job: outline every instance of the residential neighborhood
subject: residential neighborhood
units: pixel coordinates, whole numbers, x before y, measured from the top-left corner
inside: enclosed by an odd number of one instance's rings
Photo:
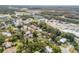
[[[55,7],[36,7],[36,6],[32,8],[33,7],[28,6],[24,7],[26,6],[14,6],[8,7],[10,6],[5,6],[1,7],[0,5],[0,53],[78,53],[79,51],[79,11],[76,11],[74,6],[73,8],[71,7],[63,7],[62,5],[62,8],[54,6]],[[79,9],[79,7],[75,7],[78,9]]]

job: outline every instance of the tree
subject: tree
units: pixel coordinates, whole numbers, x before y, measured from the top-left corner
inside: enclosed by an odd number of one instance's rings
[[[43,29],[44,30],[48,29],[47,28],[47,24],[44,22],[40,22],[39,25],[39,27]]]
[[[70,33],[62,33],[61,36],[62,37],[69,39],[66,41],[70,42],[74,42],[74,35]]]
[[[16,44],[16,52],[17,52],[19,53],[23,51],[24,46],[22,42],[18,41],[14,44]]]
[[[11,25],[8,26],[10,27],[6,28],[12,33],[14,32],[13,28],[15,28]]]
[[[19,39],[23,39],[23,34],[21,30],[20,32],[16,32],[15,35],[14,33],[11,40],[13,41],[17,41]]]
[[[36,38],[38,37],[37,33],[38,35],[37,31],[34,31],[33,33],[33,37]]]
[[[56,46],[57,45],[52,45],[52,48],[55,53],[60,53],[61,51],[60,47]]]
[[[24,42],[24,49],[22,49],[26,51],[24,52],[28,52],[32,53],[36,51],[43,52],[45,52],[43,50],[47,44],[46,40],[47,41],[48,40],[41,39],[43,40],[38,39],[35,41],[31,40],[33,41],[28,41],[30,40],[29,38],[25,44]]]
[[[61,38],[61,36],[57,36],[55,40],[58,42]]]
[[[4,37],[1,33],[0,36],[0,44],[2,44],[5,40],[5,35]]]
[[[0,47],[0,52],[1,54],[4,50],[4,48],[2,47]]]

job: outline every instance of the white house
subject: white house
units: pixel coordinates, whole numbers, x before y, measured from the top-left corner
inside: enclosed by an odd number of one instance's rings
[[[9,32],[2,32],[2,35],[7,36],[11,36],[13,35]]]
[[[53,52],[52,48],[51,48],[48,46],[45,47],[45,52],[48,53],[52,53]]]
[[[31,18],[27,18],[29,19],[23,20],[24,25],[25,24],[29,24],[28,23],[32,22],[33,19]]]
[[[6,42],[4,44],[3,42],[3,46],[6,48],[8,48],[12,47],[12,42]]]
[[[17,19],[13,21],[13,23],[16,27],[17,26],[23,25],[23,23],[22,19]]]
[[[7,26],[5,22],[1,22],[0,25],[0,29],[4,29],[8,27]]]
[[[33,35],[30,31],[27,31],[24,35],[25,40],[26,38],[30,38],[34,36]]]
[[[61,37],[60,42],[65,43],[67,39],[66,38],[62,38]]]
[[[23,31],[27,31],[28,27],[24,25],[21,29]]]

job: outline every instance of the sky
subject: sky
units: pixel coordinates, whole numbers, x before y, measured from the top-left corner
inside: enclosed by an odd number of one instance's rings
[[[79,0],[0,0],[0,5],[79,5]]]

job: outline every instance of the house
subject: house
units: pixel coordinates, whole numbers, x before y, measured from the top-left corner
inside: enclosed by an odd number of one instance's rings
[[[24,25],[21,29],[23,31],[27,31],[28,27]]]
[[[79,32],[75,32],[75,34],[78,38],[79,36]]]
[[[4,23],[6,22],[1,22],[0,25],[0,29],[4,29],[8,26]]]
[[[41,32],[42,32],[42,29],[38,28],[38,31]]]
[[[34,36],[33,35],[30,31],[27,31],[24,35],[25,40],[26,38],[30,38]]]
[[[27,18],[29,19],[23,20],[23,23],[27,25],[28,23],[32,22],[33,19],[31,18]]]
[[[76,53],[77,51],[73,48],[75,47],[69,44],[65,47],[61,46],[60,45],[61,52],[64,53]]]
[[[12,42],[4,42],[2,45],[6,48],[8,48],[12,47]]]
[[[62,38],[61,37],[60,42],[64,43],[68,40],[66,38]]]
[[[20,29],[16,28],[13,28],[14,31],[18,31]]]
[[[9,32],[2,32],[2,35],[10,37],[11,36],[13,35]]]
[[[45,47],[45,52],[48,53],[52,53],[53,52],[52,48],[51,48],[48,46]]]
[[[22,19],[14,19],[13,22],[14,25],[17,26],[23,25],[23,23]]]
[[[39,28],[34,25],[31,25],[30,27],[35,30],[36,30],[38,29]]]
[[[48,40],[51,41],[53,39],[49,38]]]
[[[5,21],[9,20],[10,16],[11,15],[5,14],[0,14],[0,21]]]
[[[26,15],[32,15],[30,13],[21,11],[15,11],[16,18],[17,16]]]

